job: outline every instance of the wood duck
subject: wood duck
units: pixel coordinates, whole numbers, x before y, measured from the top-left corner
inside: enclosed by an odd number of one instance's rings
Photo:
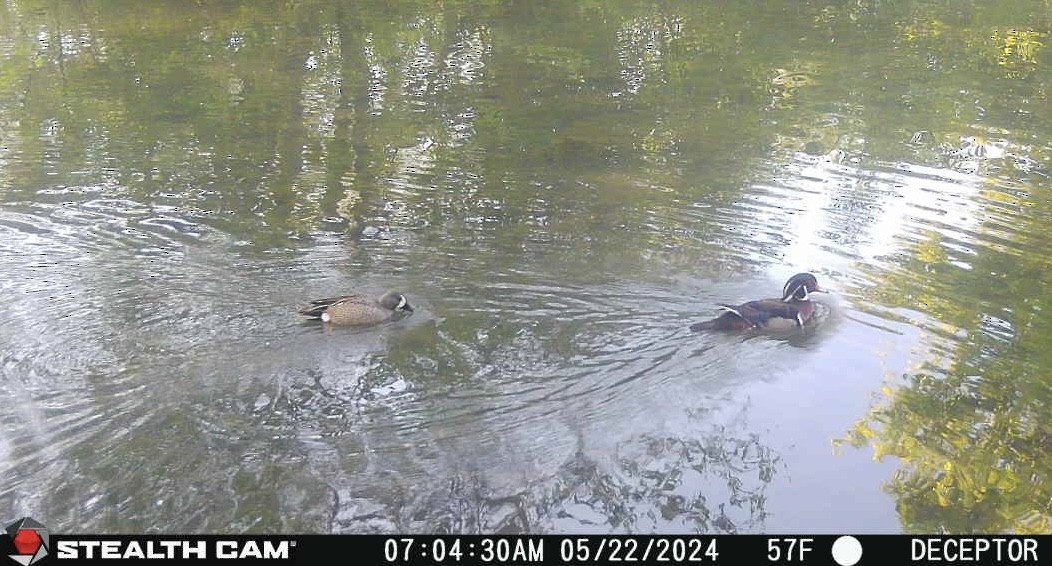
[[[814,303],[809,300],[809,293],[820,292],[828,292],[819,287],[816,277],[810,273],[800,273],[791,277],[784,286],[781,300],[774,298],[756,300],[737,305],[720,305],[724,312],[717,318],[707,321],[696,323],[690,326],[691,331],[718,330],[740,330],[758,328],[764,328],[776,330],[802,327],[813,315],[815,310]]]
[[[362,325],[378,323],[392,319],[397,314],[412,313],[413,309],[404,295],[394,291],[389,291],[377,299],[358,294],[347,295],[311,301],[310,306],[305,307],[299,311],[301,315],[335,325]]]

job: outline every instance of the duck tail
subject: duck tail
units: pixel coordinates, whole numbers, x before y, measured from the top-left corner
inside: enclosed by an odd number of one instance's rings
[[[690,325],[689,329],[693,332],[701,332],[715,329],[717,320],[708,320]]]
[[[325,306],[313,306],[311,307],[304,308],[298,311],[300,315],[304,316],[311,319],[320,319],[325,309]]]
[[[312,319],[321,319],[327,308],[340,299],[339,297],[325,299],[313,300],[310,305],[299,310],[299,314]]]

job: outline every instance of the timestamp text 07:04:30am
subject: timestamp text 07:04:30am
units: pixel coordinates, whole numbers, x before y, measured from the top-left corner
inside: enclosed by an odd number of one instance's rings
[[[627,536],[576,537],[572,536],[519,536],[501,537],[479,536],[460,537],[429,536],[425,537],[393,537],[384,539],[383,554],[384,561],[391,564],[436,563],[456,563],[462,561],[476,563],[498,562],[541,563],[547,559],[567,563],[619,561],[624,562],[638,562],[715,563],[719,556],[716,539],[707,537],[679,536],[668,537],[654,536],[637,537]]]

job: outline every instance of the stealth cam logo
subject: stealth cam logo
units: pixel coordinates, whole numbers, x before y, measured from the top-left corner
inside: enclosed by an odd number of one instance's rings
[[[36,563],[48,555],[49,543],[49,532],[43,525],[32,519],[27,517],[8,525],[6,530],[17,553],[7,555],[14,561],[23,566],[28,566]]]

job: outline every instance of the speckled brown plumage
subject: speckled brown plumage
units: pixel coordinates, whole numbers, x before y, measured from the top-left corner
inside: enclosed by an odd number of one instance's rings
[[[323,299],[313,300],[310,305],[298,311],[301,315],[335,325],[360,325],[373,324],[389,320],[397,315],[413,312],[412,308],[403,294],[390,290],[378,299],[358,294],[346,295]]]

